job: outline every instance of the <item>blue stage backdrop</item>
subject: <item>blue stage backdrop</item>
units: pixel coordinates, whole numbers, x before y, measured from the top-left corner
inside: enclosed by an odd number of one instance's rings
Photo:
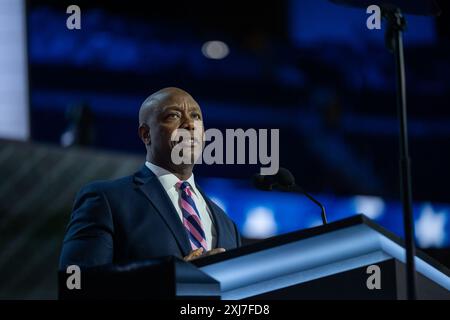
[[[200,180],[203,187],[217,204],[223,208],[233,219],[244,236],[250,238],[264,238],[315,226],[321,225],[320,209],[305,197],[299,195],[273,191],[267,192],[256,190],[248,183],[235,180],[212,178]],[[400,201],[389,200],[373,196],[358,195],[345,197],[326,194],[314,194],[326,206],[328,219],[331,222],[360,213],[364,214],[395,234],[403,237],[402,208]],[[414,202],[415,232],[418,246],[425,248],[450,246],[450,204],[425,202]]]

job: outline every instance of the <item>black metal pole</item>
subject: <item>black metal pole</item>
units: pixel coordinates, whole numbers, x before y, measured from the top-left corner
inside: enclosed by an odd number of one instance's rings
[[[400,157],[400,186],[403,208],[403,216],[406,256],[407,296],[409,300],[416,300],[416,294],[415,263],[414,261],[415,251],[414,226],[412,203],[411,173],[410,164],[410,160],[408,146],[407,116],[406,89],[405,74],[403,44],[402,33],[405,27],[405,20],[399,9],[387,13],[388,29],[387,40],[392,41],[391,44],[395,57],[397,84],[397,105],[400,129],[399,149]]]

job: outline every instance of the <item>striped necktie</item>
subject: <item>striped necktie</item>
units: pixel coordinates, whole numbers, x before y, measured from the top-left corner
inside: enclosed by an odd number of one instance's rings
[[[208,249],[204,231],[199,213],[199,212],[192,197],[192,193],[190,184],[186,181],[178,181],[177,186],[181,192],[180,203],[183,219],[183,224],[187,232],[190,242],[192,250],[195,250],[202,247],[205,253]]]

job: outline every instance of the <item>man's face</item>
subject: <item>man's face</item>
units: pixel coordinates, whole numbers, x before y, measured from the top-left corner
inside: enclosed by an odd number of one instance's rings
[[[172,151],[174,147],[181,148],[183,157],[187,157],[193,165],[201,151],[203,144],[203,120],[201,110],[199,106],[195,100],[187,94],[177,93],[170,94],[162,94],[153,112],[150,117],[149,125],[151,142],[150,147],[154,158],[158,159],[159,162],[171,167],[175,164],[172,157]],[[192,157],[193,153],[196,157]]]

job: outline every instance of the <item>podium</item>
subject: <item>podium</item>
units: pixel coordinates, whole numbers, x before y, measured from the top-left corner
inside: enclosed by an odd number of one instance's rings
[[[63,270],[58,272],[58,297],[62,300],[91,300],[102,299],[125,300],[156,299],[188,299],[192,298],[201,299],[220,299],[220,286],[219,282],[207,275],[191,264],[178,258],[169,256],[151,260],[132,263],[125,265],[107,265],[90,268],[80,268],[80,289],[69,289],[67,282],[72,275]]]
[[[188,263],[173,257],[168,257],[119,267],[112,266],[98,270],[88,270],[85,278],[85,290],[69,290],[65,287],[67,274],[60,272],[60,298],[113,298],[213,298],[230,300],[239,299],[406,299],[405,250],[400,239],[363,215],[358,215],[321,226],[281,235],[219,254],[198,259]],[[418,299],[450,299],[450,271],[417,249],[417,254],[415,258]]]

